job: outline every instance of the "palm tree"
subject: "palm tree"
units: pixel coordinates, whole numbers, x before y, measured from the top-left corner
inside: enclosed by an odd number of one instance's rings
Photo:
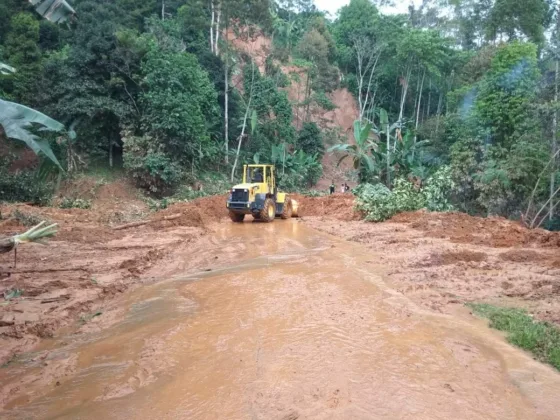
[[[375,163],[371,153],[375,146],[375,144],[370,137],[372,125],[370,122],[363,126],[361,122],[357,120],[354,123],[354,134],[355,144],[349,144],[349,143],[332,146],[328,151],[331,152],[343,152],[344,154],[338,162],[338,166],[345,159],[349,157],[352,158],[354,167],[358,172],[360,182],[366,182],[371,174],[375,171]]]

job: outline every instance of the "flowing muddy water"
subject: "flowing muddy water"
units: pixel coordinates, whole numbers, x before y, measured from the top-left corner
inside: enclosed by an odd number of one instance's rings
[[[76,336],[64,335],[47,343],[51,361],[68,360],[74,365],[68,375],[54,384],[31,387],[27,398],[12,401],[1,415],[7,418],[118,419],[468,419],[554,419],[560,411],[560,375],[507,344],[480,321],[425,312],[383,283],[381,267],[375,266],[375,257],[365,248],[316,232],[296,221],[278,221],[268,225],[250,223],[221,225],[216,235],[216,249],[194,251],[220,254],[221,250],[243,249],[242,255],[236,262],[196,273],[189,273],[133,291],[123,303],[127,315],[107,330]],[[34,369],[32,361],[0,372],[0,381],[14,380],[22,369]]]

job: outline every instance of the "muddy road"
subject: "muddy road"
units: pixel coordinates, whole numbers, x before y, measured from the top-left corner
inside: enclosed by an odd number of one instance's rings
[[[77,334],[68,327],[11,366],[0,370],[0,382],[5,389],[37,371],[36,380],[25,382],[24,389],[17,389],[18,398],[7,401],[1,417],[9,419],[287,419],[554,419],[560,411],[560,374],[506,344],[503,338],[466,314],[439,314],[422,309],[383,282],[383,270],[369,248],[324,234],[293,220],[264,225],[247,222],[243,224],[220,223],[213,234],[212,246],[195,251],[217,261],[205,270],[190,270],[169,279],[142,286],[119,298],[118,305],[122,310],[111,327]],[[60,372],[55,380],[44,379],[44,368]]]

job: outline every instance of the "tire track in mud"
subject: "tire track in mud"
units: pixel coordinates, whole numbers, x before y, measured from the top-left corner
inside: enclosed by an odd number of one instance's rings
[[[384,283],[379,268],[366,262],[373,258],[369,249],[322,235],[292,220],[269,225],[223,224],[215,233],[220,264],[212,266],[210,271],[196,270],[169,280],[145,286],[128,296],[127,307],[138,309],[126,315],[127,324],[112,327],[74,349],[80,360],[76,374],[44,397],[7,414],[15,416],[40,412],[56,418],[95,418],[296,419],[400,418],[461,419],[554,418],[560,407],[556,394],[560,389],[560,376],[514,349],[489,330],[460,319],[423,310]],[[103,377],[92,375],[90,367],[114,360],[137,368]],[[225,239],[234,238],[245,246],[238,255]],[[141,374],[150,380],[138,380],[138,365],[147,370]],[[181,302],[192,302],[184,312]],[[533,373],[529,381],[524,372]],[[132,345],[128,337],[137,337]]]

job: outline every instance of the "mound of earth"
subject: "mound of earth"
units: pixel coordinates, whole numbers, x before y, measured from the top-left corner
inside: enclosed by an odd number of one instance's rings
[[[207,266],[208,262],[203,255],[193,255],[193,249],[203,249],[212,225],[226,217],[225,196],[207,197],[187,203],[175,204],[160,212],[149,214],[145,206],[125,183],[119,182],[99,186],[91,197],[92,209],[66,209],[30,206],[25,204],[0,206],[4,220],[0,221],[0,237],[21,233],[43,220],[60,225],[58,234],[49,240],[48,245],[32,244],[21,245],[18,250],[17,268],[14,264],[14,253],[0,254],[0,365],[8,361],[15,353],[26,351],[38,342],[40,338],[52,336],[55,330],[81,318],[88,319],[93,313],[104,312],[113,297],[151,278],[155,279],[195,265]],[[5,301],[2,293],[20,289],[23,295]],[[84,182],[79,185],[81,196],[88,198],[86,192],[91,190],[92,183]],[[116,225],[129,224],[134,224],[126,229],[116,230]],[[134,218],[130,214],[140,207],[143,211]],[[104,323],[108,317],[101,317],[97,322]]]
[[[315,216],[324,216],[333,218],[339,220],[346,221],[357,220],[361,219],[361,215],[354,210],[354,195],[338,193],[336,194],[319,197],[310,197],[297,194],[292,194],[292,197],[298,201],[299,208],[298,215],[304,217]]]
[[[455,243],[465,243],[490,246],[500,248],[505,248],[519,246],[533,246],[553,248],[560,248],[560,232],[552,232],[541,229],[529,230],[519,223],[500,217],[481,218],[458,212],[446,213],[439,213],[423,211],[400,213],[391,219],[391,223],[407,223],[411,228],[420,230],[430,237],[441,238],[446,238]]]

